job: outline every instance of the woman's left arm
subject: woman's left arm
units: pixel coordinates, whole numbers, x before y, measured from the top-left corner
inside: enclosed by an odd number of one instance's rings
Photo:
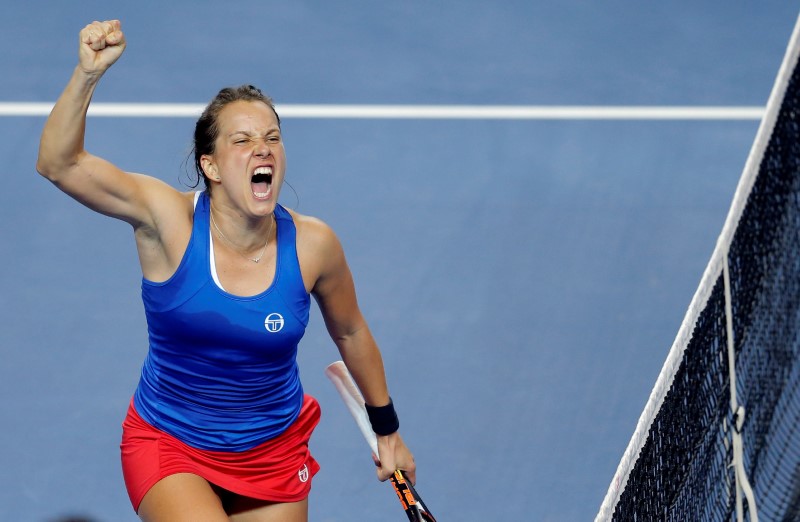
[[[340,242],[332,230],[322,222],[308,218],[304,228],[302,249],[313,257],[300,255],[310,262],[314,276],[311,291],[318,303],[328,331],[368,405],[376,407],[387,406],[390,400],[381,353],[359,308],[352,276]],[[396,430],[391,434],[378,436],[379,455],[376,462],[379,480],[387,480],[397,468],[404,470],[412,483],[416,483],[414,458]]]

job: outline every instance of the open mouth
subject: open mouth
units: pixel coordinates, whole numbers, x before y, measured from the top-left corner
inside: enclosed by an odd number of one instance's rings
[[[271,167],[259,167],[254,172],[251,178],[251,189],[254,195],[258,198],[265,198],[269,196],[273,176]]]

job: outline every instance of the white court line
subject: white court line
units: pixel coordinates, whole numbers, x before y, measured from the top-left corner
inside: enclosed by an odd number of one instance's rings
[[[507,120],[761,120],[765,108],[754,106],[577,106],[465,105],[357,105],[287,104],[277,106],[278,113],[284,118],[339,119],[484,119]],[[178,118],[199,116],[204,106],[200,104],[164,103],[93,103],[89,110],[89,116],[106,117],[155,117]],[[53,103],[0,102],[0,116],[47,116],[52,108]]]

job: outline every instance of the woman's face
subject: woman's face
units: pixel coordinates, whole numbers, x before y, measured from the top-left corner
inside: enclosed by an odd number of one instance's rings
[[[213,154],[202,156],[202,165],[212,184],[219,185],[212,190],[216,197],[221,197],[247,216],[260,217],[273,212],[277,203],[279,192],[285,175],[286,157],[278,121],[274,111],[261,101],[236,101],[225,106],[218,115],[218,133]]]

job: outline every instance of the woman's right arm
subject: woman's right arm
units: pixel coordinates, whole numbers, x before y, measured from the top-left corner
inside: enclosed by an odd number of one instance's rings
[[[84,138],[86,123],[86,114],[94,91],[102,75],[122,54],[126,44],[119,20],[89,23],[80,33],[79,52],[79,63],[65,89],[59,98],[45,124],[42,135],[36,167],[38,172],[52,182],[60,189],[93,210],[128,222],[137,229],[142,226],[153,228],[157,220],[153,217],[153,210],[148,202],[172,192],[177,196],[177,192],[156,179],[125,172],[109,162],[87,152],[84,148]]]

